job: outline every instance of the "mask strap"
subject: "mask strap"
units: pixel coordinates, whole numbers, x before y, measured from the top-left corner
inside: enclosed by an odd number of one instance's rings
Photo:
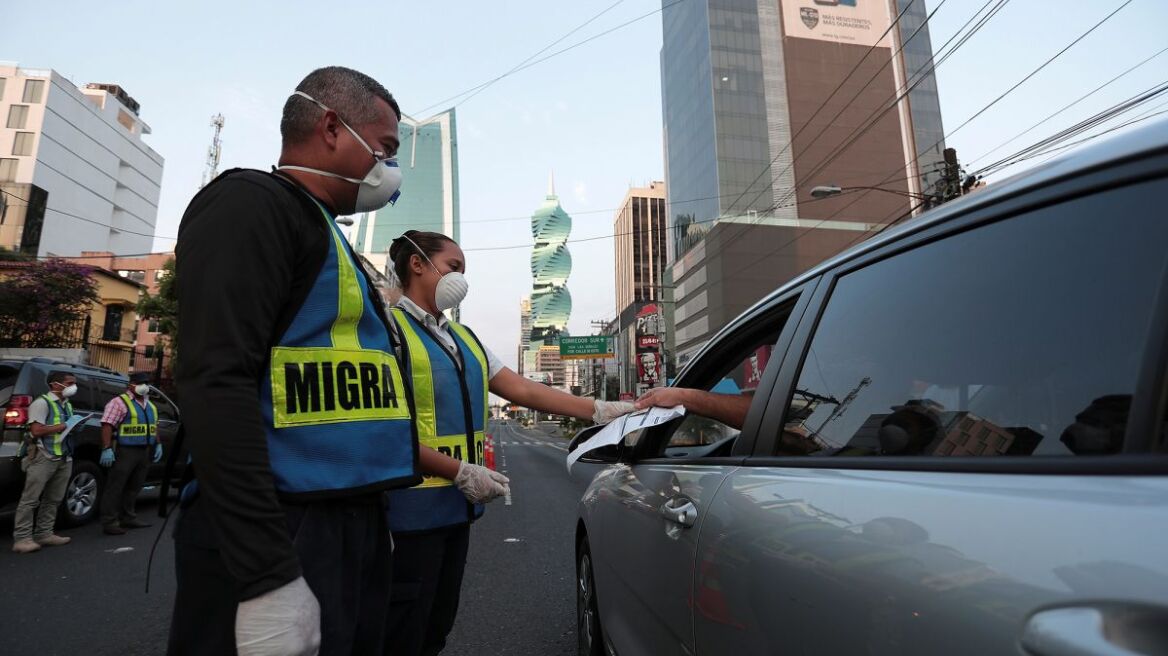
[[[376,159],[376,154],[364,139],[358,135],[354,129],[335,111],[309,95],[301,91],[297,90],[291,95],[299,96],[304,98],[315,104],[324,111],[332,111],[337,114],[338,119],[342,124],[363,147]],[[343,179],[350,180],[349,178],[341,178]],[[292,167],[283,167],[287,169]]]
[[[440,277],[443,275],[436,267],[432,261],[416,243],[407,235],[403,233],[402,237],[408,241],[413,245],[420,255],[422,255]]]
[[[277,168],[280,169],[284,169],[302,171],[339,179],[355,184],[361,184],[363,180],[351,178],[334,173],[326,171],[310,168],[292,165],[284,165]]]

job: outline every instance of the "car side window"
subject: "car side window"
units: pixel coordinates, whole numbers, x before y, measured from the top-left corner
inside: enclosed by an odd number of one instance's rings
[[[97,400],[99,409],[104,409],[108,402],[126,391],[126,384],[118,380],[106,379],[99,379],[97,382]]]
[[[715,354],[716,361],[711,363],[709,370],[700,373],[700,378],[708,382],[699,388],[726,397],[728,402],[735,401],[731,397],[753,397],[760,385],[777,340],[795,303],[790,300],[777,314],[766,321],[766,325],[753,327],[752,336],[742,341],[727,356],[724,352]],[[664,446],[664,456],[669,457],[696,457],[728,453],[730,444],[740,433],[740,427],[732,425],[693,413],[688,413],[677,426]]]
[[[155,395],[153,399],[152,399],[156,407],[159,420],[166,421],[177,421],[177,413],[175,408],[166,400],[159,396]]]
[[[78,391],[71,400],[72,404],[77,411],[85,411],[90,412],[99,411],[104,407],[104,403],[99,403],[98,381],[88,376],[81,374],[75,374]]]
[[[1066,202],[969,230],[876,262],[838,278],[802,362],[776,455],[867,456],[1097,455],[1119,453],[1168,248],[1168,226],[1150,182]]]

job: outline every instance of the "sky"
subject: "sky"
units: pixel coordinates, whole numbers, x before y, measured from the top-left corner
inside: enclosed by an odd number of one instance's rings
[[[600,17],[547,52],[551,53],[661,8],[654,0],[551,2],[547,0],[332,3],[121,0],[115,3],[8,0],[0,22],[0,58],[31,68],[52,68],[75,82],[120,83],[141,105],[141,116],[154,130],[145,141],[166,158],[154,250],[173,249],[178,222],[204,171],[213,114],[224,114],[222,167],[268,168],[279,153],[278,121],[283,103],[302,77],[319,66],[344,64],[381,80],[411,116],[438,102],[430,114],[458,101],[444,101],[504,73],[603,11]],[[564,209],[573,216],[572,240],[612,235],[614,210],[629,187],[664,178],[659,69],[661,15],[654,14],[501,80],[457,107],[462,231],[471,288],[461,317],[505,363],[515,366],[519,327],[519,299],[531,291],[530,248],[490,249],[531,244],[529,216],[543,201],[550,170]],[[1125,1],[1101,0],[1056,3],[1014,0],[936,71],[948,146],[955,147],[963,163],[985,164],[981,155],[1168,45],[1168,1],[1132,0],[1109,21],[965,127],[960,125]],[[610,238],[569,244],[574,266],[568,284],[573,300],[570,332],[589,334],[591,321],[614,317],[614,249]],[[1167,52],[994,154],[1007,154],[1168,78]],[[985,4],[983,0],[919,0],[936,13],[929,24],[936,49]]]

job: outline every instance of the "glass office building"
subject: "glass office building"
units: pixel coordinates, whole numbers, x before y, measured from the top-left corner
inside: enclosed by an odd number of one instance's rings
[[[400,143],[398,156],[403,178],[401,195],[396,204],[359,216],[349,237],[355,249],[377,267],[388,273],[388,250],[393,239],[410,229],[443,233],[458,242],[460,235],[457,137],[455,112],[453,108],[424,120],[403,116],[399,124]]]

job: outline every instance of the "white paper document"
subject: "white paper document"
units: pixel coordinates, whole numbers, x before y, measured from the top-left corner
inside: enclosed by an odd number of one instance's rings
[[[685,408],[679,405],[671,408],[661,408],[655,407],[621,416],[608,424],[589,439],[582,443],[567,456],[567,466],[569,473],[573,464],[585,453],[599,447],[617,444],[626,436],[638,430],[655,426],[685,415]]]
[[[65,421],[67,427],[60,437],[63,441],[77,426],[82,424],[95,415],[97,413],[87,413],[85,414],[75,414]]]

